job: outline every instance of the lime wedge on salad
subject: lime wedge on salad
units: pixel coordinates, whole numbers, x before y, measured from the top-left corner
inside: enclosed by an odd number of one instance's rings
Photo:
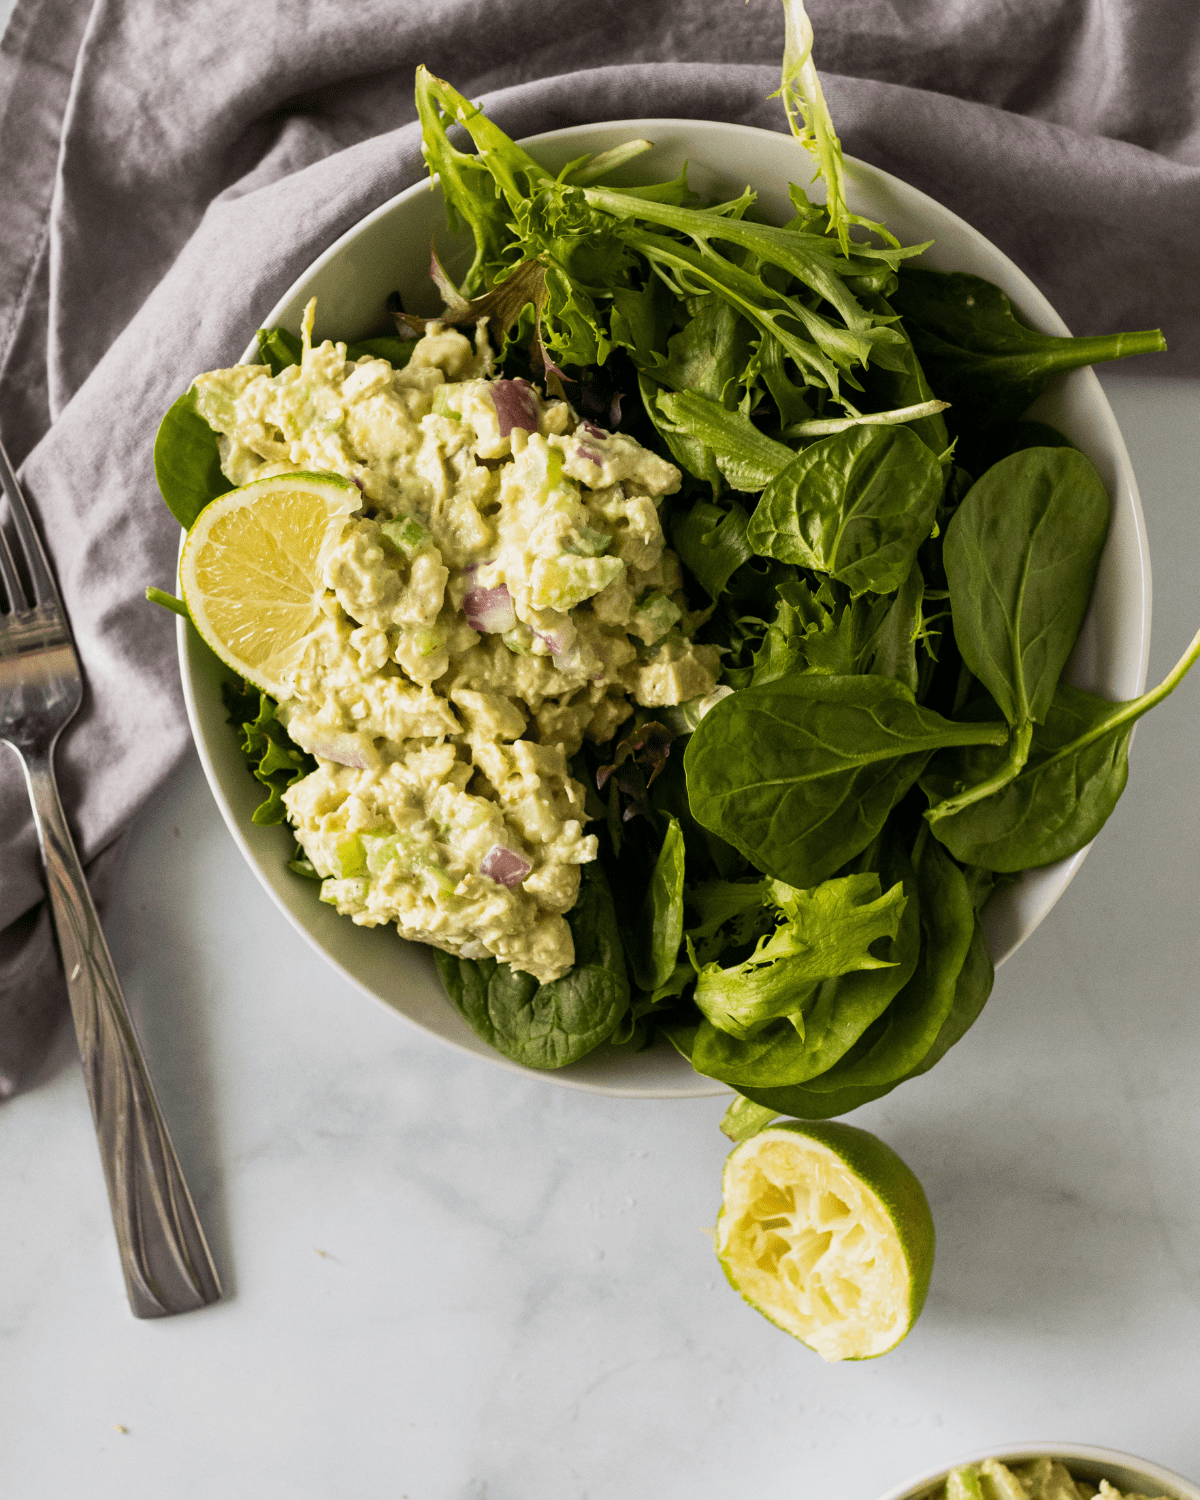
[[[924,1304],[934,1260],[934,1226],[926,1197],[914,1174],[888,1146],[865,1130],[839,1123],[786,1122],[766,1128],[737,1146],[727,1160],[723,1181],[723,1205],[716,1227],[716,1250],[728,1280],[756,1310],[829,1361],[872,1358],[891,1350],[905,1337]]]
[[[336,476],[296,472],[258,480],[214,499],[200,513],[187,536],[180,562],[180,586],[193,623],[212,651],[249,682],[277,698],[283,693],[282,675],[299,661],[306,642],[322,618],[321,602],[326,592],[322,574],[324,559],[342,536],[348,516],[359,509],[362,497],[356,486]]]

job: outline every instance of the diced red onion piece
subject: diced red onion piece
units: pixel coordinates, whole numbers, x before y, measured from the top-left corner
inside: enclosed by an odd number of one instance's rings
[[[515,427],[530,432],[537,432],[539,411],[537,395],[529,384],[521,379],[508,380],[502,379],[492,382],[490,387],[498,418],[500,435],[504,437],[510,435]]]
[[[593,449],[587,446],[581,445],[578,450],[578,456],[589,460],[598,466],[602,466],[604,461],[602,456]]]
[[[556,655],[562,654],[566,648],[566,638],[564,632],[555,632],[549,633],[534,631],[535,636],[550,648],[551,654]]]
[[[513,851],[500,845],[494,845],[481,862],[481,873],[510,889],[520,885],[530,872],[532,865],[527,859]]]
[[[482,633],[502,633],[516,627],[516,616],[511,596],[505,584],[489,589],[476,585],[468,589],[463,601],[464,614],[472,628]]]
[[[306,747],[310,753],[323,759],[357,769],[367,769],[370,763],[368,756],[364,748],[351,735],[332,733],[326,737],[316,739]]]
[[[584,421],[582,424],[583,430],[593,437],[600,440],[604,440],[610,435],[601,428],[589,421]]]
[[[552,655],[552,662],[555,669],[561,672],[568,673],[578,672],[582,665],[582,655],[579,645],[575,642],[567,652],[557,652]]]

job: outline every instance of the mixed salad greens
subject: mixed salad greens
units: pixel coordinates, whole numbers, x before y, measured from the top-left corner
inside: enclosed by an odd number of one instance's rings
[[[1046,336],[1023,324],[1000,289],[970,274],[935,272],[910,263],[921,252],[848,210],[841,153],[811,60],[811,30],[799,0],[789,0],[782,93],[793,130],[812,154],[827,195],[819,204],[794,185],[787,225],[763,222],[751,187],[726,203],[697,202],[685,177],[636,187],[606,185],[649,145],[640,141],[550,173],[450,85],[419,69],[416,91],[427,163],[439,177],[451,226],[471,232],[474,258],[458,286],[432,257],[446,324],[487,322],[505,377],[535,380],[591,420],[628,433],[678,464],[685,478],[663,521],[704,621],[696,637],[723,650],[722,688],[701,703],[637,712],[612,744],[586,745],[575,761],[602,844],[570,914],[577,965],[547,985],[495,961],[436,955],[446,993],[476,1032],[510,1059],[545,1069],[570,1063],[603,1042],[645,1047],[661,1032],[703,1074],[730,1084],[755,1107],[811,1119],[842,1114],[932,1067],[980,1014],[994,977],[978,914],[997,884],[1081,849],[1101,828],[1126,783],[1128,744],[1135,720],[1170,692],[1200,653],[1200,635],[1161,687],[1130,703],[1111,703],[1060,681],[1087,612],[1109,526],[1110,500],[1093,466],[1060,432],[1022,415],[1058,372],[1165,347],[1158,331],[1077,339]],[[167,417],[156,457],[181,510],[230,486],[212,466],[213,438],[184,396]],[[313,765],[287,738],[264,694],[229,698],[256,773],[271,791],[257,818],[278,821],[281,790]],[[371,341],[370,352],[401,365],[426,322],[395,303],[396,337]],[[299,358],[297,340],[269,329],[259,343],[273,369]]]

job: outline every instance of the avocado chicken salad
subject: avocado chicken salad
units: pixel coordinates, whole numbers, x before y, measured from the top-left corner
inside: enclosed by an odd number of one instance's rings
[[[246,365],[202,375],[194,383],[196,411],[220,436],[222,471],[239,485],[302,469],[343,475],[362,487],[362,505],[324,559],[323,618],[289,672],[275,713],[289,736],[318,766],[284,791],[283,802],[304,854],[323,880],[321,898],[364,926],[394,921],[401,935],[471,959],[498,958],[544,982],[559,979],[574,963],[573,940],[563,915],[577,902],[581,866],[597,858],[598,838],[585,832],[585,791],[568,766],[584,740],[608,741],[637,706],[663,707],[704,696],[715,687],[720,652],[694,643],[678,560],[665,546],[657,506],[681,484],[679,470],[626,435],[603,430],[526,382],[496,378],[484,325],[472,339],[436,324],[416,342],[402,369],[367,354],[351,362],[343,344],[311,345],[309,307],[300,362],[280,370]]]
[[[416,90],[426,160],[440,181],[451,228],[469,231],[474,256],[457,285],[433,256],[443,311],[427,320],[394,305],[394,331],[363,342],[313,341],[311,304],[301,331],[262,330],[262,363],[200,375],[164,418],[154,456],[164,500],[189,533],[180,580],[193,621],[227,663],[240,664],[238,638],[212,626],[194,553],[219,560],[235,513],[270,517],[272,505],[317,506],[323,519],[306,586],[276,617],[300,621],[284,670],[228,687],[229,714],[266,796],[256,821],[290,821],[299,845],[291,866],[350,920],[432,944],[446,994],[476,1032],[511,1059],[539,1068],[565,1066],[604,1042],[644,1047],[660,1035],[759,1110],[815,1118],[840,1114],[927,1070],[966,1032],[991,992],[992,966],[977,915],[996,885],[1086,846],[1120,797],[1133,723],[1176,687],[1200,651],[1200,637],[1158,689],[1116,704],[1060,680],[1086,617],[1109,525],[1110,497],[1088,458],[1025,410],[1061,371],[1164,347],[1158,332],[1074,339],[1035,332],[988,281],[913,264],[920,251],[848,210],[841,153],[811,60],[811,30],[799,0],[788,0],[782,95],[793,131],[815,159],[826,201],[793,186],[787,224],[764,222],[751,187],[727,202],[700,202],[686,180],[637,181],[643,140],[550,171],[446,83],[419,69]],[[235,574],[246,601],[270,592],[257,561]]]

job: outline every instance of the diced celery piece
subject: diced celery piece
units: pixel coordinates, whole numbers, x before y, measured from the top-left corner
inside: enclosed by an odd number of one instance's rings
[[[529,626],[520,622],[516,627],[502,634],[501,639],[510,652],[521,655],[531,655],[533,651],[533,634]]]
[[[431,656],[443,646],[445,638],[442,632],[436,629],[424,629],[415,631],[412,637],[413,646],[420,656]]]
[[[339,877],[343,879],[365,875],[367,868],[367,853],[361,837],[357,834],[349,834],[339,839],[335,848],[333,860]]]
[[[395,861],[403,862],[408,850],[408,844],[399,834],[389,836],[365,836],[362,840],[366,848],[366,868],[371,875],[376,876],[381,874]]]
[[[983,1500],[979,1479],[976,1471],[970,1468],[961,1468],[951,1472],[946,1482],[946,1500]]]
[[[656,640],[667,634],[682,617],[682,611],[669,597],[659,591],[646,596],[637,606],[638,623]]]
[[[390,545],[391,549],[410,558],[430,543],[431,535],[428,529],[414,517],[410,516],[379,522],[379,529],[386,546]]]
[[[576,529],[576,535],[565,540],[563,544],[566,551],[576,555],[591,557],[598,557],[607,551],[613,540],[611,535],[602,531],[595,530],[585,525],[579,525]]]
[[[449,405],[449,393],[455,387],[450,384],[443,384],[434,389],[432,400],[432,410],[433,414],[442,416],[461,422],[462,418],[460,411],[456,410]]]
[[[594,558],[563,555],[556,558],[540,559],[534,564],[531,576],[533,607],[539,609],[548,608],[567,611],[600,592],[624,573],[624,564],[620,559],[603,557]]]

